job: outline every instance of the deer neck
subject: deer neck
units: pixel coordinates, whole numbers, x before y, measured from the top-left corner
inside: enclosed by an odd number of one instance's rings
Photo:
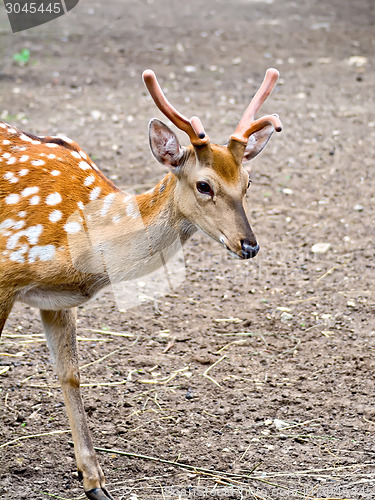
[[[151,242],[155,242],[153,246],[158,247],[157,242],[173,237],[178,237],[183,245],[197,229],[179,210],[176,201],[176,195],[175,191],[177,180],[173,174],[168,173],[154,188],[146,192],[136,196],[136,201],[142,221],[146,230],[150,236]]]
[[[74,267],[79,270],[88,273],[94,271],[112,283],[136,278],[149,273],[159,268],[162,264],[173,256],[197,229],[182,215],[175,200],[176,177],[169,174],[152,189],[144,193],[134,196],[121,191],[115,192],[109,199],[112,203],[104,215],[104,202],[100,200],[96,203],[87,207],[82,214],[74,215],[85,219],[86,231],[84,237],[77,235],[77,239],[70,239],[69,245]]]

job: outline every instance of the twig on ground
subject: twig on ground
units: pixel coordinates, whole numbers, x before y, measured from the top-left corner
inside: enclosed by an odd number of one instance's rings
[[[161,417],[154,419],[148,421],[142,424],[131,430],[133,432],[137,431],[138,430],[146,425],[150,424],[150,423],[162,420],[175,420],[175,417],[171,416],[164,416],[166,417]]]
[[[0,351],[0,356],[11,357],[21,357],[26,353],[22,352],[19,352],[15,354],[7,353],[1,353]]]
[[[68,430],[55,430],[57,431],[52,431],[47,433],[43,433],[31,435],[23,436],[19,437],[7,442],[0,445],[0,448],[2,448],[20,441],[23,440],[39,437],[52,435],[57,434],[69,433],[72,431]]]
[[[234,344],[242,344],[248,341],[246,340],[248,339],[239,339],[241,340],[236,340],[229,343],[225,345],[213,354],[219,354],[224,350],[228,348],[230,346]]]
[[[162,352],[164,354],[166,354],[175,344],[175,337],[171,340],[170,340],[165,348]]]
[[[81,370],[93,365],[94,364],[99,363],[111,356],[118,353],[119,352],[127,347],[128,346],[124,346],[113,351],[98,359],[86,364],[81,366],[80,369]]]
[[[209,371],[216,366],[227,357],[224,354],[222,357],[218,359],[218,360],[207,368],[202,375],[204,377],[208,379],[216,385],[221,388],[223,388],[217,381],[210,376],[208,374]]]
[[[173,380],[179,373],[183,373],[189,369],[189,366],[186,366],[186,367],[179,369],[175,371],[169,376],[164,378],[158,379],[141,379],[138,381],[144,383],[149,384],[166,384]]]
[[[352,256],[351,256],[342,263],[337,264],[328,270],[322,275],[318,278],[317,277],[316,282],[319,282],[331,274],[336,270],[341,267],[345,265],[351,260]]]
[[[82,330],[91,331],[89,332],[97,333],[114,336],[118,336],[123,337],[132,338],[136,335],[135,334],[129,333],[123,333],[110,331],[104,330],[95,329],[87,328],[82,328]]]

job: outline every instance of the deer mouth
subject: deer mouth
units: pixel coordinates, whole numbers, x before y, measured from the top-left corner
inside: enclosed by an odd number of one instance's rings
[[[240,260],[244,260],[244,258],[242,254],[242,253],[243,252],[239,253],[231,249],[226,242],[226,238],[223,234],[219,239],[220,243],[222,244],[229,254]]]

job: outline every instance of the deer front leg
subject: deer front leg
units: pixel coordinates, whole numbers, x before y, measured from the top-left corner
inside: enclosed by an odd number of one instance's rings
[[[14,303],[15,299],[13,295],[0,288],[0,337],[3,330],[5,323]]]
[[[41,316],[46,335],[48,345],[53,358],[54,364],[62,389],[73,438],[77,467],[83,478],[83,484],[87,497],[93,500],[104,500],[113,499],[105,487],[105,479],[94,450],[91,436],[88,426],[80,390],[80,379],[76,339],[76,322],[75,311],[71,310],[52,311],[48,310],[41,310]]]

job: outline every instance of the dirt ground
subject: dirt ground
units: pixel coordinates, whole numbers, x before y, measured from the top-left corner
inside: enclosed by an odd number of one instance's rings
[[[46,25],[12,36],[3,8],[0,14],[0,118],[39,135],[62,133],[74,138],[116,184],[140,191],[150,188],[165,174],[149,153],[146,125],[151,117],[160,116],[143,87],[140,74],[147,66],[155,70],[170,99],[185,115],[199,114],[213,142],[225,143],[269,66],[279,68],[281,81],[262,111],[279,114],[285,128],[254,162],[248,202],[250,220],[262,249],[256,259],[241,262],[199,233],[185,246],[186,280],[165,297],[120,311],[110,291],[79,309],[79,349],[82,368],[83,393],[94,440],[98,447],[158,458],[168,462],[98,451],[110,490],[116,499],[294,499],[311,498],[373,499],[375,495],[375,411],[374,390],[375,354],[374,283],[375,5],[373,1],[257,0],[167,2],[163,0],[115,0],[82,2],[69,14]],[[0,496],[5,499],[82,498],[83,489],[77,478],[67,419],[36,309],[18,304],[8,320],[0,346]],[[30,49],[30,61],[22,66],[12,58],[24,48]],[[312,252],[320,242],[325,253]],[[190,465],[185,469],[171,462]]]

